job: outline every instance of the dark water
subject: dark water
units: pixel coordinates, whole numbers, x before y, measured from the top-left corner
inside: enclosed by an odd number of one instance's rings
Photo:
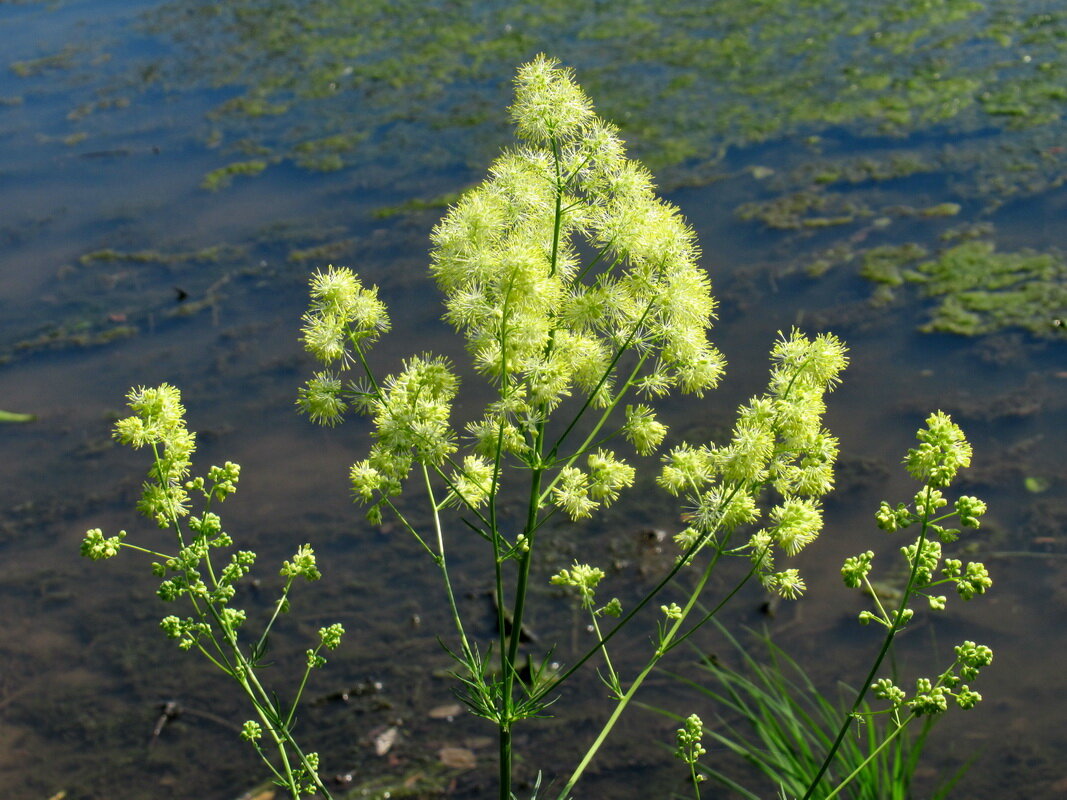
[[[803,601],[763,621],[757,593],[738,600],[737,620],[770,627],[825,685],[860,680],[873,638],[852,621],[862,601],[839,584],[842,558],[871,547],[889,559],[895,546],[871,522],[879,499],[907,499],[899,461],[928,410],[951,411],[975,443],[975,465],[964,486],[992,506],[978,543],[996,583],[992,593],[915,627],[900,643],[917,660],[969,637],[996,649],[978,710],[949,714],[934,736],[922,776],[927,783],[974,758],[958,797],[1047,798],[1065,790],[1061,635],[1067,615],[1064,480],[1064,268],[1067,156],[1062,118],[1067,19],[1054,3],[774,2],[670,5],[546,2],[529,11],[498,3],[310,2],[56,2],[0,3],[0,409],[36,413],[36,423],[3,426],[0,522],[0,794],[22,798],[234,798],[261,779],[257,762],[228,726],[246,718],[222,681],[160,636],[154,580],[133,556],[93,565],[77,557],[87,527],[153,533],[131,513],[147,460],[111,443],[109,431],[129,386],[169,381],[182,387],[202,466],[230,459],[243,465],[241,491],[224,507],[227,530],[260,554],[265,590],[243,598],[250,613],[267,609],[274,566],[304,540],[315,542],[326,578],[300,594],[275,646],[281,686],[316,628],[340,618],[350,637],[309,691],[313,698],[358,688],[349,704],[324,701],[307,709],[300,730],[322,749],[326,775],[435,775],[438,748],[463,745],[477,753],[481,769],[444,777],[455,797],[492,797],[493,745],[477,720],[432,720],[429,709],[454,701],[437,635],[446,623],[435,572],[401,531],[371,528],[348,500],[346,469],[368,446],[362,423],[323,432],[293,414],[294,391],[312,367],[296,343],[307,273],[327,263],[348,263],[381,288],[397,329],[374,351],[382,374],[424,348],[462,359],[462,347],[439,322],[438,294],[425,274],[428,234],[448,196],[478,181],[508,135],[505,112],[513,68],[542,49],[564,60],[697,229],[722,308],[713,338],[730,362],[727,382],[709,401],[669,407],[678,430],[697,436],[728,424],[735,405],[763,386],[767,351],[779,329],[833,330],[850,343],[852,363],[844,386],[831,397],[830,426],[842,441],[841,491],[827,506],[827,532],[800,560],[810,591]],[[677,528],[677,511],[663,498],[620,505],[596,525],[552,529],[550,561],[539,568],[534,625],[564,660],[577,651],[582,628],[546,585],[548,574],[590,548],[616,563],[614,592],[637,594],[670,559],[641,545],[643,528]],[[912,244],[925,252],[902,265],[914,272],[965,242],[990,242],[1000,254],[1049,254],[1053,267],[1018,271],[976,317],[977,335],[922,330],[944,302],[908,280],[888,291],[870,280],[873,248]],[[675,726],[637,709],[605,750],[581,797],[668,797],[684,778],[663,747]],[[558,717],[522,731],[520,775],[560,776],[604,710],[599,682],[588,674],[557,705]],[[459,536],[453,549],[464,610],[491,628],[477,546]],[[713,709],[690,709],[667,677],[654,678],[648,699],[713,718]],[[150,744],[160,704],[171,699],[188,711]],[[386,759],[372,755],[373,735],[398,724],[402,737]],[[640,635],[621,654],[637,663],[644,643]]]

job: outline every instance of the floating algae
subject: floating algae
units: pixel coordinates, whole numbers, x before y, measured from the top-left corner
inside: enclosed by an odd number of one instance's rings
[[[432,209],[444,209],[458,201],[461,196],[461,192],[449,192],[434,198],[427,199],[415,198],[396,205],[386,206],[375,210],[371,215],[377,219],[387,219],[397,216]]]
[[[905,280],[903,266],[927,255],[926,249],[915,243],[908,243],[903,245],[875,247],[866,251],[863,255],[860,271],[861,275],[871,281],[892,288],[901,286]]]
[[[58,52],[49,55],[27,60],[13,62],[8,65],[11,72],[22,78],[34,77],[53,70],[70,70],[75,64],[75,57],[78,53],[78,48],[68,45]]]
[[[139,78],[93,77],[68,121],[77,135],[85,108],[109,108],[108,89],[125,97],[135,85],[171,93],[222,92],[223,98],[206,113],[210,145],[225,154],[201,183],[212,192],[285,163],[317,173],[356,168],[384,184],[413,187],[374,214],[381,219],[432,206],[418,199],[427,170],[445,171],[455,179],[436,191],[458,191],[500,145],[507,131],[494,110],[507,101],[513,65],[542,50],[575,67],[608,116],[623,128],[637,155],[663,175],[665,188],[697,185],[718,160],[758,178],[739,213],[781,235],[817,237],[827,256],[811,266],[811,275],[852,259],[849,253],[872,233],[871,219],[903,217],[935,226],[950,216],[965,224],[1015,198],[1043,193],[1067,180],[1067,132],[1062,114],[1067,84],[1067,14],[1050,0],[889,0],[874,5],[842,0],[789,0],[606,4],[592,0],[547,0],[531,5],[465,0],[438,5],[405,0],[282,0],[265,15],[260,0],[171,0],[145,12],[138,25],[166,46],[127,68]],[[980,332],[1008,324],[1003,315],[980,310],[977,296],[943,301],[929,329]],[[36,75],[73,60],[75,69],[98,51],[77,43],[18,70],[31,91]],[[807,153],[795,154],[797,142],[808,142]],[[1038,332],[1044,322],[1033,321],[1025,328]],[[868,278],[882,267],[867,263]],[[894,280],[884,269],[876,280]],[[943,296],[932,280],[928,291]]]
[[[425,143],[417,160],[440,156],[438,144],[456,161],[480,162],[505,133],[489,110],[507,98],[506,80],[514,64],[542,49],[577,68],[610,117],[625,127],[639,154],[658,168],[719,156],[725,149],[835,126],[861,133],[901,135],[947,123],[974,132],[994,124],[1040,126],[1058,123],[1067,19],[1059,12],[1042,13],[1045,3],[1031,3],[1034,13],[1021,13],[1014,2],[888,0],[874,5],[841,0],[792,0],[650,3],[605,4],[588,0],[546,0],[532,6],[467,0],[439,5],[393,0],[342,0],[332,3],[293,0],[264,15],[259,0],[235,0],[226,5],[200,0],[174,0],[145,15],[146,30],[178,44],[163,59],[141,67],[165,86],[233,87],[240,93],[216,106],[210,118],[231,132],[254,136],[281,157],[312,170],[350,167],[392,154],[413,135]],[[361,143],[309,156],[308,147],[353,136]],[[821,178],[833,182],[838,170],[830,167]]]
[[[206,174],[201,183],[201,187],[210,191],[217,191],[230,185],[236,176],[246,176],[250,177],[258,175],[264,171],[268,165],[266,161],[256,159],[240,162],[234,162],[223,167],[212,171]]]
[[[963,226],[945,231],[938,237],[941,247],[931,256],[930,249],[916,242],[876,246],[857,251],[838,246],[822,251],[805,267],[808,275],[815,278],[837,265],[858,261],[860,275],[875,285],[869,303],[881,307],[895,301],[900,293],[909,300],[909,288],[918,288],[922,296],[936,301],[920,331],[943,332],[972,336],[1020,330],[1041,338],[1063,339],[1067,334],[1067,261],[1060,252],[1028,252],[998,253],[992,241],[978,236],[988,236],[992,230],[988,224]]]
[[[963,243],[944,251],[938,258],[921,263],[906,278],[920,284],[925,295],[939,300],[923,330],[949,332],[966,335],[986,334],[1009,328],[1021,328],[1037,336],[1051,338],[1067,338],[1067,263],[1060,254],[1029,252],[997,253],[992,242],[976,240]]]
[[[768,227],[780,230],[792,230],[827,227],[850,224],[858,217],[870,216],[870,211],[861,205],[837,196],[815,191],[807,191],[777,197],[767,201],[742,204],[737,210],[738,217],[743,220],[758,220]]]
[[[34,421],[37,419],[36,415],[24,413],[11,412],[0,410],[0,422],[11,423],[21,423]]]
[[[268,270],[267,262],[250,263],[247,247],[221,244],[196,249],[167,251],[146,249],[127,251],[105,248],[85,252],[75,262],[59,267],[49,312],[44,318],[31,314],[18,322],[8,321],[6,336],[0,340],[0,365],[41,352],[104,346],[154,329],[168,321],[182,319],[208,309],[217,309],[225,296],[225,290],[235,279],[256,276]],[[154,287],[146,292],[145,284],[150,284]]]

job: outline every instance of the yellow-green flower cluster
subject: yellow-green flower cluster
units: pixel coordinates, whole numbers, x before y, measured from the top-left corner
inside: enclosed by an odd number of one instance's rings
[[[321,371],[314,374],[298,392],[297,406],[315,423],[332,426],[338,423],[349,406],[344,398],[344,388],[340,377],[330,371]]]
[[[522,144],[496,159],[486,182],[465,194],[433,232],[432,270],[447,299],[447,319],[466,336],[476,367],[500,383],[506,396],[517,383],[525,388],[509,409],[496,409],[485,432],[498,430],[498,418],[510,425],[525,414],[550,410],[576,389],[592,395],[595,405],[610,403],[616,355],[620,349],[641,348],[649,365],[640,385],[651,395],[661,394],[675,387],[698,394],[717,383],[723,358],[707,341],[706,332],[714,307],[706,274],[696,265],[698,253],[693,232],[674,207],[656,198],[650,177],[640,165],[626,159],[616,129],[598,118],[570,72],[543,56],[519,69],[512,115]],[[639,447],[648,449],[659,434],[646,426]],[[592,266],[580,267],[579,251],[597,253]]]
[[[451,489],[445,504],[462,505],[474,509],[482,507],[489,502],[493,481],[493,464],[479,455],[465,457],[462,468],[453,472],[451,479]]]
[[[652,454],[662,442],[667,432],[666,426],[659,422],[651,408],[643,404],[627,406],[625,410],[625,423],[622,429],[623,436],[633,445],[638,454],[645,456]]]
[[[402,483],[415,463],[439,467],[456,448],[455,436],[449,423],[451,404],[458,388],[458,381],[446,359],[427,356],[417,356],[408,360],[400,373],[388,377],[383,383],[381,389],[365,402],[373,418],[375,442],[367,458],[353,465],[350,472],[351,487],[358,498],[368,502],[378,495],[387,496],[398,494]],[[377,518],[379,507],[376,503],[368,514]]]
[[[340,359],[345,360],[351,357],[349,346],[373,342],[391,326],[384,304],[377,297],[377,287],[364,288],[356,275],[347,267],[336,268],[331,266],[324,272],[317,272],[311,277],[310,288],[311,305],[303,318],[302,339],[307,350],[327,364]]]
[[[917,437],[920,441],[919,447],[909,450],[905,459],[905,464],[909,473],[919,481],[933,487],[943,487],[951,483],[959,469],[969,466],[973,450],[961,430],[946,413],[939,411],[930,415],[926,421],[926,427],[918,432]]]
[[[310,281],[310,305],[303,317],[302,338],[306,349],[327,366],[338,360],[345,366],[356,356],[361,358],[371,344],[390,328],[390,321],[384,304],[377,298],[377,287],[364,287],[356,274],[350,268],[330,266],[327,270],[315,272]],[[339,376],[330,370],[317,372],[299,391],[297,406],[317,424],[336,425],[348,407],[345,397],[345,389]]]
[[[114,435],[121,442],[136,448],[153,445],[158,455],[149,473],[150,481],[143,484],[143,493],[138,508],[144,515],[153,518],[161,528],[166,528],[188,513],[189,495],[184,483],[190,472],[191,456],[195,449],[195,435],[187,429],[179,389],[164,383],[155,388],[140,387],[132,389],[127,395],[128,403],[134,415],[118,421],[114,428]]]
[[[552,584],[570,587],[577,591],[582,605],[587,608],[592,608],[594,604],[595,591],[600,581],[605,577],[605,573],[599,568],[593,567],[587,564],[580,564],[576,562],[571,569],[564,569],[549,579]]]
[[[587,456],[588,471],[584,472],[573,466],[565,467],[561,470],[552,493],[554,503],[574,520],[589,517],[598,507],[606,507],[617,499],[621,489],[633,485],[635,469],[617,458],[613,452],[601,449]]]
[[[768,391],[741,407],[730,441],[721,445],[680,445],[669,453],[657,482],[673,494],[685,494],[694,504],[687,516],[691,526],[676,537],[688,558],[711,538],[757,520],[761,513],[756,501],[765,486],[772,486],[782,499],[768,511],[769,524],[751,537],[746,549],[766,587],[790,599],[799,596],[806,586],[796,569],[774,570],[775,549],[793,557],[818,536],[823,522],[818,498],[831,490],[838,442],[821,424],[825,409],[824,394],[837,386],[839,373],[847,366],[846,348],[834,335],[826,334],[810,339],[795,331],[779,339],[772,352],[772,367]]]

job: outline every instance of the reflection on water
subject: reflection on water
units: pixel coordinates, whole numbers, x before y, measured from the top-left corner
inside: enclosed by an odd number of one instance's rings
[[[989,597],[904,637],[916,651],[966,637],[986,641],[998,654],[981,687],[989,702],[940,731],[930,766],[946,770],[981,752],[959,794],[1000,798],[1045,796],[1063,778],[1056,631],[1064,619],[1064,380],[1064,80],[1067,15],[1053,2],[852,3],[846,0],[698,3],[563,3],[231,2],[56,2],[0,4],[0,275],[0,409],[38,413],[38,423],[4,426],[1,590],[6,614],[0,637],[0,786],[11,797],[236,797],[260,773],[226,724],[241,712],[192,659],[178,659],[157,631],[153,587],[131,559],[92,571],[76,557],[86,527],[128,528],[144,462],[112,447],[107,431],[127,386],[168,380],[184,388],[192,427],[202,430],[199,464],[230,458],[244,465],[243,487],[228,510],[227,525],[272,564],[308,537],[323,555],[325,580],[305,594],[284,635],[340,617],[354,635],[322,676],[302,725],[320,731],[329,774],[433,775],[440,747],[464,747],[490,768],[494,751],[477,721],[427,716],[453,699],[435,634],[443,622],[433,573],[399,532],[368,529],[347,499],[345,468],[367,445],[356,424],[338,436],[310,429],[291,412],[295,389],[308,367],[295,342],[306,272],[325,263],[349,263],[381,286],[399,324],[377,351],[383,372],[411,350],[428,347],[461,359],[461,346],[443,333],[435,291],[423,277],[428,234],[444,199],[474,182],[508,136],[504,112],[514,65],[543,49],[573,65],[601,111],[618,124],[698,230],[722,305],[715,341],[731,362],[727,384],[700,416],[677,419],[679,428],[713,429],[764,382],[766,351],[779,327],[832,328],[852,345],[853,367],[832,401],[831,427],[843,442],[842,493],[828,511],[829,530],[804,563],[811,596],[773,620],[783,642],[833,680],[856,681],[849,653],[870,641],[848,621],[859,603],[838,584],[836,563],[857,549],[893,550],[869,522],[878,499],[907,495],[897,465],[925,411],[939,406],[959,419],[977,446],[971,481],[994,509],[981,546],[997,584]],[[552,531],[561,562],[595,543],[617,563],[617,586],[640,585],[656,568],[639,532],[676,524],[675,512],[653,493],[594,527]],[[678,772],[646,737],[660,722],[635,715],[589,781],[588,796],[642,797],[640,786],[672,786]],[[593,674],[564,699],[573,710],[530,736],[531,770],[564,760],[602,712]],[[582,633],[545,586],[536,629],[571,653]],[[460,575],[472,614],[485,606],[483,578],[465,567],[460,539]],[[455,796],[486,797],[491,768],[457,777]],[[376,758],[370,742],[402,721],[390,758]],[[163,704],[174,699],[187,711],[152,737]],[[300,654],[286,651],[279,636],[276,669],[290,670]],[[748,597],[738,612],[753,623],[759,598]],[[978,338],[920,331],[971,329]]]

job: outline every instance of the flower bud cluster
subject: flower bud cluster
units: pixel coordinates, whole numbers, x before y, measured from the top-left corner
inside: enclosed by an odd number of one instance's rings
[[[843,580],[846,586],[853,588],[859,588],[871,569],[874,556],[874,552],[869,550],[864,553],[846,559],[841,570]]]
[[[301,794],[313,795],[316,794],[319,788],[319,781],[317,775],[321,758],[317,752],[308,752],[304,759],[304,766],[293,769],[293,776],[296,782],[297,787]]]
[[[134,388],[127,397],[134,415],[116,423],[115,437],[137,448],[151,446],[155,458],[138,508],[172,533],[178,552],[169,557],[156,549],[123,544],[125,531],[107,538],[98,527],[88,531],[80,548],[83,556],[96,560],[113,557],[123,546],[158,555],[151,572],[162,580],[156,593],[165,603],[188,597],[191,614],[184,618],[170,613],[159,622],[163,633],[183,650],[198,649],[227,675],[238,681],[264,720],[277,718],[280,724],[271,730],[271,738],[284,757],[298,756],[300,765],[293,770],[287,763],[284,777],[260,746],[265,729],[259,721],[247,720],[239,731],[294,795],[313,794],[323,786],[317,775],[318,755],[300,756],[274,692],[267,693],[254,674],[272,626],[279,613],[288,610],[290,588],[296,576],[315,581],[320,575],[312,548],[305,544],[280,569],[286,581],[270,621],[250,649],[243,642],[242,629],[249,619],[245,610],[231,606],[238,582],[249,573],[257,557],[253,551],[235,550],[222,568],[212,562],[213,549],[233,547],[233,539],[224,531],[221,517],[211,509],[212,503],[223,501],[236,491],[241,467],[231,462],[209,468],[206,476],[189,477],[195,435],[187,430],[179,391],[166,383],[154,389]],[[347,321],[367,325],[376,312],[375,298],[352,288],[348,275],[336,280],[321,274],[312,290],[324,316],[346,307]],[[344,629],[338,623],[320,629],[317,649],[307,651],[307,670],[327,663],[319,650],[338,648]],[[198,515],[189,515],[190,492],[203,495],[203,512]],[[292,719],[304,682],[287,717]]]
[[[957,706],[965,711],[973,708],[982,698],[980,694],[969,687],[964,681],[971,681],[977,678],[982,668],[992,663],[993,651],[984,645],[977,645],[971,640],[955,647],[956,661],[935,680],[923,677],[917,679],[914,692],[910,695],[888,678],[879,679],[870,687],[875,696],[888,701],[896,709],[907,709],[919,716],[941,713],[947,710],[950,699],[954,700]]]
[[[105,538],[100,528],[95,528],[87,531],[80,548],[81,555],[92,560],[101,560],[114,557],[118,554],[122,541],[126,535],[126,531],[121,531],[115,536]]]
[[[660,610],[664,615],[667,620],[680,620],[683,616],[683,609],[678,603],[673,602],[668,605],[661,605]]]
[[[208,470],[207,480],[212,484],[211,488],[205,491],[205,496],[211,499],[222,501],[235,492],[240,473],[240,465],[227,460],[222,467],[213,466]],[[198,488],[203,489],[203,485]]]
[[[283,577],[292,578],[301,577],[310,582],[321,578],[321,574],[317,566],[315,554],[310,544],[304,544],[299,547],[293,557],[292,561],[284,561],[280,573]]]
[[[319,630],[319,634],[321,646],[334,651],[340,645],[344,630],[343,626],[339,623],[334,623]]]
[[[602,569],[585,564],[580,564],[576,562],[571,569],[564,569],[549,579],[552,584],[569,587],[577,591],[582,606],[590,609],[594,606],[596,588],[605,575]]]
[[[257,721],[249,720],[243,724],[240,735],[243,740],[250,742],[255,742],[262,738],[263,734],[262,726]]]
[[[189,650],[203,637],[211,635],[210,626],[204,622],[199,622],[191,618],[183,619],[173,615],[169,615],[161,620],[160,627],[168,638],[178,640],[178,647],[183,650]]]
[[[962,496],[957,499],[951,512],[937,516],[949,503],[941,490],[957,473],[959,468],[969,464],[972,450],[961,429],[945,413],[937,412],[927,417],[926,426],[917,433],[920,447],[909,451],[905,463],[913,475],[932,478],[916,495],[911,504],[900,503],[894,507],[883,500],[875,516],[878,527],[892,533],[921,523],[922,531],[914,543],[900,547],[900,551],[913,574],[911,590],[927,597],[931,609],[943,610],[947,603],[947,597],[928,593],[929,588],[948,583],[953,584],[961,598],[968,600],[990,589],[992,580],[981,562],[968,562],[965,567],[961,560],[943,557],[943,547],[957,540],[962,530],[940,524],[953,516],[957,517],[961,528],[978,529],[987,504],[973,496]],[[869,552],[847,559],[842,569],[842,578],[853,589],[865,584],[870,591],[867,578],[874,554]],[[888,615],[863,612],[862,621],[878,620],[888,627],[894,622]],[[921,470],[912,467],[921,462]]]
[[[701,718],[697,714],[692,714],[684,721],[684,727],[677,730],[677,738],[678,746],[675,752],[676,757],[688,765],[693,766],[698,762],[700,757],[706,753],[706,749],[702,743],[704,728]]]
[[[947,606],[947,597],[930,593],[931,588],[948,583],[954,584],[960,597],[967,600],[988,590],[993,583],[984,564],[943,557],[944,547],[957,540],[961,531],[940,524],[954,516],[958,518],[961,528],[978,528],[987,505],[975,497],[961,496],[947,514],[941,512],[949,503],[942,491],[955,477],[959,469],[969,464],[972,450],[963,433],[945,413],[937,412],[928,417],[925,428],[917,433],[921,446],[909,451],[905,463],[909,473],[926,483],[910,504],[899,503],[894,507],[883,501],[875,515],[877,526],[891,534],[917,524],[922,528],[914,543],[899,548],[909,569],[909,582],[897,608],[886,610],[869,580],[874,554],[872,550],[846,559],[841,571],[845,585],[854,588],[863,587],[875,599],[876,611],[864,610],[859,615],[860,624],[877,622],[890,630],[891,635],[905,626],[914,616],[914,610],[906,605],[912,595],[925,596],[931,609],[942,610]],[[920,677],[911,696],[888,679],[880,679],[870,686],[875,695],[890,702],[895,709],[905,708],[916,714],[933,714],[945,711],[951,698],[963,709],[972,708],[982,697],[962,682],[976,678],[980,669],[992,662],[992,651],[987,647],[965,642],[956,647],[956,661],[935,680]]]

